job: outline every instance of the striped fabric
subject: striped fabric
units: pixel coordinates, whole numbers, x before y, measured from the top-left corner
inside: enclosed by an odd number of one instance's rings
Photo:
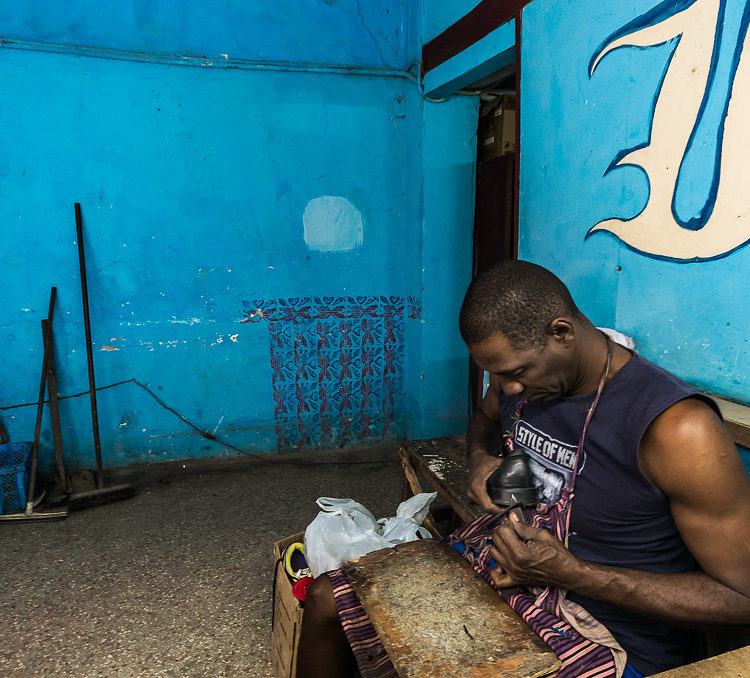
[[[357,661],[358,667],[362,678],[399,678],[398,674],[389,657],[367,615],[348,580],[340,569],[327,573],[331,581],[336,605],[345,634]]]
[[[557,674],[558,678],[593,677],[613,677],[621,675],[626,662],[625,654],[606,628],[598,622],[580,606],[566,599],[563,591],[549,587],[539,588],[523,588],[515,595],[501,594],[510,605],[555,653],[563,663]],[[491,535],[498,522],[497,516],[484,515],[460,528],[448,538],[448,543],[453,544],[460,542],[464,544],[464,556],[478,574],[494,587],[490,578],[491,558],[489,551],[491,544]],[[554,533],[563,521],[569,493],[565,492],[559,503],[553,506],[545,505],[525,512],[525,520],[534,527],[550,529]]]

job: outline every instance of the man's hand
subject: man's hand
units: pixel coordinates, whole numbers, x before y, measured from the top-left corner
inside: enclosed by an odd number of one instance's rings
[[[500,513],[501,509],[492,502],[487,492],[487,482],[492,473],[502,464],[502,458],[493,456],[479,452],[476,452],[469,457],[468,463],[469,469],[469,474],[467,482],[467,498],[477,504],[485,510],[491,513]]]
[[[580,563],[560,541],[546,530],[534,528],[518,518],[515,514],[511,514],[509,519],[498,528],[493,535],[494,546],[490,548],[491,555],[499,563],[499,567],[491,572],[492,581],[499,588],[505,588],[519,584],[530,585],[553,585],[567,588]]]

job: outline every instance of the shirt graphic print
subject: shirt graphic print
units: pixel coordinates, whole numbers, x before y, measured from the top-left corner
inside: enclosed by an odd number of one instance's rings
[[[560,441],[531,425],[522,419],[517,424],[514,439],[514,444],[524,451],[530,459],[530,466],[536,483],[539,503],[554,504],[559,500],[563,487],[570,485],[576,457],[577,444]],[[579,474],[585,462],[585,452],[579,466]]]

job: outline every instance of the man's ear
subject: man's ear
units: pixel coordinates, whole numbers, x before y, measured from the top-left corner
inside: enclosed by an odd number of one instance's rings
[[[575,338],[575,329],[573,324],[568,318],[562,317],[558,317],[551,321],[548,326],[547,331],[549,337],[552,341],[556,341],[564,347],[571,346]]]

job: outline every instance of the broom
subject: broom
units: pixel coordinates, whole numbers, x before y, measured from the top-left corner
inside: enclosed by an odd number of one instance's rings
[[[103,469],[99,431],[91,333],[83,240],[81,207],[79,203],[74,203],[81,281],[81,286],[86,342],[90,397],[96,464],[95,488],[69,495],[69,508],[74,509],[82,509],[132,497],[135,493],[134,487],[129,484],[114,485],[109,487],[104,487]]]
[[[55,520],[67,518],[68,514],[67,509],[51,511],[35,511],[34,498],[37,470],[39,443],[43,410],[45,389],[48,383],[48,372],[54,371],[52,354],[51,331],[56,294],[56,287],[51,287],[48,317],[41,321],[44,351],[42,371],[36,418],[34,438],[32,449],[32,456],[26,507],[25,512],[11,513],[0,515],[0,521],[20,522],[25,521]],[[7,435],[0,435],[2,442],[7,442]],[[50,400],[54,387],[50,382]]]

